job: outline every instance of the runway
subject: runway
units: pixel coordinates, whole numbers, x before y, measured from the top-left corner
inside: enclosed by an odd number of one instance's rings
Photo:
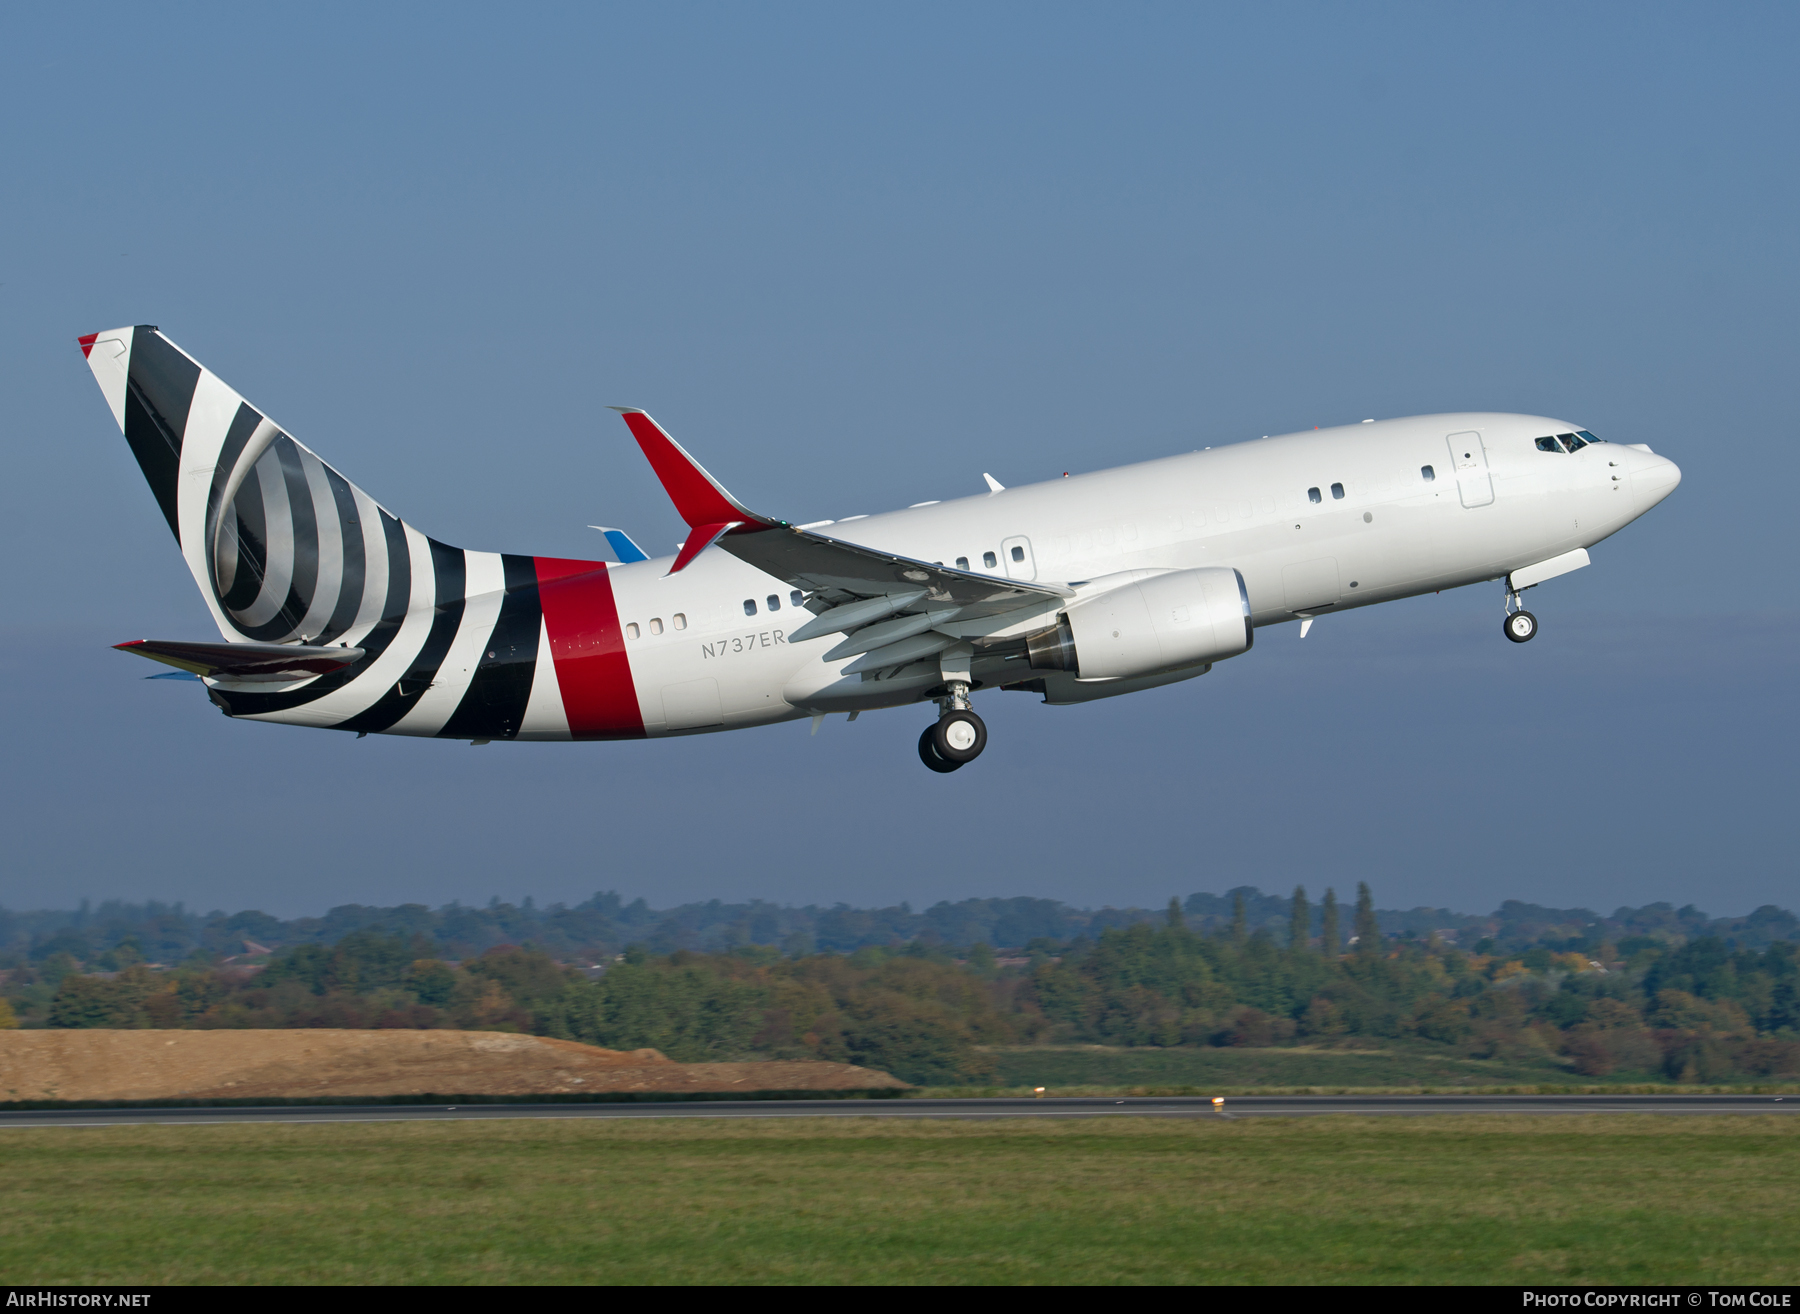
[[[89,1109],[0,1111],[0,1128],[307,1123],[438,1121],[539,1118],[561,1119],[702,1118],[759,1119],[830,1118],[908,1118],[982,1120],[1018,1118],[1168,1117],[1231,1120],[1243,1118],[1336,1115],[1423,1116],[1449,1114],[1545,1115],[1643,1113],[1670,1115],[1791,1114],[1800,1111],[1800,1096],[1738,1095],[1357,1095],[1271,1095],[1228,1097],[1218,1106],[1207,1097],[924,1099],[876,1099],[654,1103],[407,1105]]]

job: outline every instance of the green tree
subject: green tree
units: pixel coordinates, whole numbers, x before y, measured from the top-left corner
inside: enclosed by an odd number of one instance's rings
[[[456,974],[446,963],[432,959],[422,959],[414,962],[409,971],[408,986],[423,1004],[439,1008],[447,1007],[451,1003],[456,985]]]
[[[761,1025],[766,991],[728,978],[705,961],[676,963],[676,957],[699,959],[698,955],[678,955],[665,959],[616,964],[597,982],[571,981],[556,1005],[545,1009],[544,1029],[551,1034],[615,1049],[653,1048],[681,1062],[717,1061],[745,1054]]]
[[[513,1000],[527,1008],[536,1010],[553,1005],[560,999],[570,983],[570,974],[540,949],[533,947],[502,946],[487,952],[464,966],[466,974],[498,982]]]
[[[144,1006],[155,987],[155,980],[145,968],[135,965],[111,979],[74,974],[65,977],[50,1003],[48,1025],[55,1028],[141,1028],[149,1025]]]
[[[1166,921],[1169,926],[1175,928],[1185,928],[1185,919],[1178,897],[1171,897],[1166,912]]]
[[[0,1030],[16,1029],[19,1025],[18,1019],[9,1002],[5,998],[0,998]]]
[[[1357,938],[1357,951],[1366,954],[1375,954],[1381,949],[1381,937],[1373,906],[1371,893],[1367,882],[1359,882],[1354,918],[1354,933]]]
[[[1234,944],[1242,945],[1247,940],[1247,916],[1244,898],[1241,893],[1234,895],[1231,928],[1231,939]]]
[[[1304,950],[1308,945],[1310,938],[1310,910],[1304,885],[1296,885],[1291,903],[1289,948],[1296,952]]]
[[[1322,902],[1322,919],[1321,952],[1327,959],[1337,957],[1340,952],[1339,908],[1334,888],[1328,887]]]
[[[993,1061],[973,1048],[967,1025],[935,1001],[919,1000],[889,990],[872,991],[845,1022],[844,1041],[851,1063],[889,1073],[916,1085],[943,1085],[986,1078],[992,1075]]]

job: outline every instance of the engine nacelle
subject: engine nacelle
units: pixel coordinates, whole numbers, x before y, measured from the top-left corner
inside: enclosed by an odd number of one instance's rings
[[[1027,637],[1030,665],[1036,669],[1073,671],[1082,679],[1131,678],[1225,659],[1247,651],[1253,644],[1250,603],[1241,573],[1229,568],[1197,568],[1151,576],[1073,603],[1059,619],[1057,626]]]

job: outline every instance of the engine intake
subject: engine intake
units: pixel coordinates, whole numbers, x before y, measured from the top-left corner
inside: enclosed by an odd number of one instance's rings
[[[1131,678],[1224,659],[1248,651],[1254,642],[1250,605],[1242,576],[1236,569],[1210,567],[1171,572],[1132,582],[1076,602],[1058,618],[1058,625],[1026,637],[1029,660],[1033,669],[1072,671],[1081,679]]]

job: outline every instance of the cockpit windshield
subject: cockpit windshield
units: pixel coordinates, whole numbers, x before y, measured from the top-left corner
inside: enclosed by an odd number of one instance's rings
[[[1540,437],[1535,440],[1537,450],[1558,454],[1567,453],[1571,454],[1590,444],[1602,442],[1588,431],[1579,431],[1575,433],[1565,433],[1557,435]]]

